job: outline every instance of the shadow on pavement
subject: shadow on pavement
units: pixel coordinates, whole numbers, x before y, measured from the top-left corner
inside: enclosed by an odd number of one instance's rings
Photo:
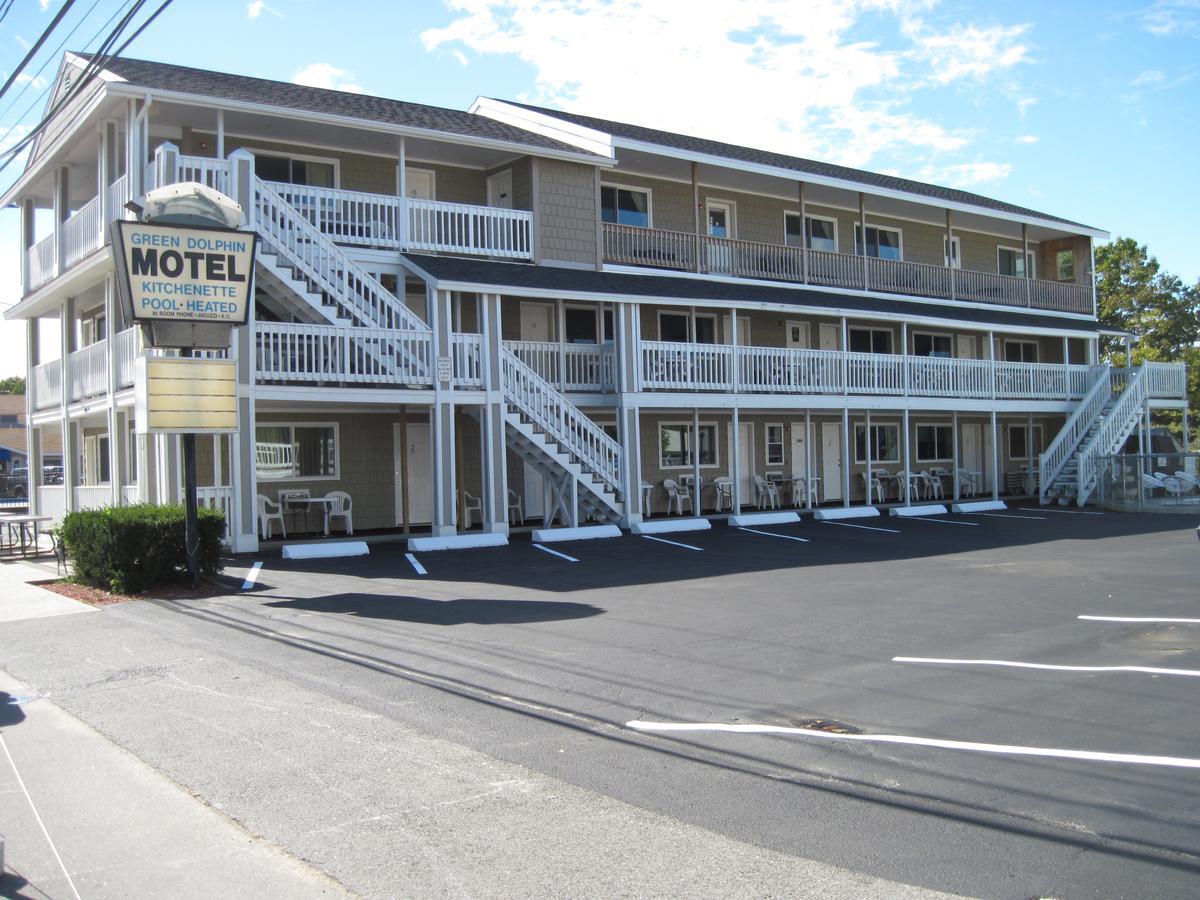
[[[361,594],[340,594],[322,597],[275,601],[263,605],[275,608],[339,614],[368,618],[447,626],[465,624],[516,624],[586,618],[601,614],[606,610],[589,604],[563,602],[490,599],[463,599],[443,601],[415,597]]]
[[[6,727],[18,724],[25,720],[25,716],[15,698],[6,692],[0,690],[0,728]]]

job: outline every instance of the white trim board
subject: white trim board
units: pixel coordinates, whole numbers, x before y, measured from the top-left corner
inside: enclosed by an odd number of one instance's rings
[[[711,524],[707,519],[699,518],[682,518],[654,521],[646,521],[635,523],[631,526],[631,533],[635,535],[648,535],[679,532],[711,530]]]
[[[622,533],[619,527],[613,524],[594,526],[546,528],[534,530],[531,537],[534,542],[545,543],[609,538],[620,537]]]

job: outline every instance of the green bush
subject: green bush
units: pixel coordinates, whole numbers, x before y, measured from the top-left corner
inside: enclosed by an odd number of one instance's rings
[[[67,513],[58,531],[66,546],[76,580],[122,594],[140,593],[162,582],[178,581],[188,576],[185,546],[185,511],[182,504],[162,505],[141,504]],[[219,558],[224,527],[224,516],[219,510],[202,507],[199,511],[199,561],[201,574],[212,575],[221,570]]]

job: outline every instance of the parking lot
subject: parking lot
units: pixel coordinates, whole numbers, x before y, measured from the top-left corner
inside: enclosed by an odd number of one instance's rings
[[[502,549],[410,554],[402,544],[373,544],[366,558],[305,561],[239,559],[230,566],[230,596],[186,604],[138,603],[111,611],[127,627],[146,629],[470,748],[741,841],[922,887],[987,897],[1193,896],[1200,867],[1200,723],[1194,713],[1200,674],[1200,548],[1191,519],[1033,508],[983,514],[757,527],[537,546],[523,535]]]

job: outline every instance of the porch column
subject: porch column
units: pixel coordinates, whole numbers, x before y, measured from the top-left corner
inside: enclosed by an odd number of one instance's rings
[[[1065,335],[1062,339],[1062,357],[1063,365],[1065,366],[1070,364],[1069,344],[1069,338]]]
[[[69,199],[69,169],[63,165],[54,170],[54,217],[55,273],[61,273],[65,270],[64,262],[66,251],[64,229],[64,225],[70,214]]]
[[[999,450],[997,419],[997,412],[993,409],[991,413],[992,449],[992,467],[993,483],[992,500],[998,502],[999,498],[999,480],[1000,482],[999,459],[1000,455]]]
[[[60,352],[61,386],[60,429],[62,444],[62,456],[64,499],[64,510],[68,512],[74,509],[74,485],[77,474],[77,447],[74,430],[68,415],[71,398],[72,375],[71,370],[71,354],[75,348],[75,298],[69,296],[60,306]]]
[[[1190,452],[1189,447],[1189,411],[1187,406],[1184,406],[1182,413],[1182,422],[1183,438],[1182,442],[1183,452],[1186,454]]]
[[[841,369],[841,376],[844,396],[848,394],[848,333],[847,318],[843,315],[840,320],[841,328],[841,345],[840,349]]]
[[[731,457],[730,461],[732,486],[732,511],[734,515],[740,514],[741,510],[740,461],[741,448],[740,443],[740,423],[739,408],[735,402],[732,411],[732,418]]]
[[[640,309],[636,304],[620,302],[614,306],[614,373],[617,411],[618,439],[621,445],[621,490],[624,506],[622,526],[627,528],[642,520],[641,489],[642,475],[640,457],[640,413],[634,396],[640,391]]]
[[[125,453],[115,396],[117,389],[117,371],[116,337],[119,312],[114,277],[110,275],[105,278],[104,289],[105,298],[107,394],[106,398],[107,426],[109,434],[109,470],[112,506],[121,506]]]
[[[852,463],[852,458],[850,454],[850,438],[849,431],[850,423],[848,406],[843,405],[842,414],[842,458],[843,462],[842,471],[842,482],[843,506],[848,508],[850,504],[850,470]]]
[[[692,488],[693,506],[693,514],[699,517],[701,510],[700,496],[702,484],[701,479],[700,452],[700,427],[699,410],[698,406],[693,408],[692,450],[693,466],[693,484]]]
[[[804,417],[805,439],[805,464],[804,475],[805,479],[803,487],[805,494],[805,504],[807,508],[812,509],[812,494],[810,487],[812,480],[812,432],[810,424],[810,410],[806,408]]]
[[[902,452],[904,456],[904,482],[905,486],[904,503],[906,507],[911,506],[911,455],[910,432],[910,409],[906,406],[903,411],[902,420],[903,433],[902,446]]]
[[[731,369],[730,375],[731,389],[734,394],[738,393],[740,388],[739,342],[737,314],[737,310],[734,306],[730,311]]]
[[[558,382],[557,387],[559,391],[565,392],[566,370],[565,305],[563,299],[555,299],[555,324],[558,347]]]
[[[698,163],[694,161],[691,164],[691,181],[693,201],[694,223],[694,270],[698,272],[702,271],[702,233],[703,217],[701,213],[701,207],[698,182]]]
[[[870,506],[874,504],[874,498],[872,494],[872,468],[873,453],[871,437],[871,412],[868,407],[865,411],[865,472],[864,481],[865,485],[866,505]]]
[[[408,249],[409,241],[409,221],[407,199],[406,160],[406,140],[403,136],[399,138],[396,186],[398,197],[400,198],[398,214],[398,236],[401,249]]]
[[[103,123],[99,130],[99,144],[97,156],[97,176],[98,188],[97,201],[99,208],[98,227],[100,234],[100,246],[104,245],[108,222],[114,217],[108,207],[108,195],[107,186],[110,180],[110,176],[108,164],[109,156],[108,146],[109,134],[107,123]]]
[[[869,290],[870,286],[869,279],[869,270],[867,248],[867,235],[866,237],[867,226],[865,206],[865,193],[860,191],[858,194],[859,202],[860,221],[862,252],[862,268],[863,286],[864,290]]]
[[[483,355],[483,384],[485,392],[485,401],[480,419],[483,442],[482,488],[483,492],[483,527],[486,532],[505,534],[510,530],[507,515],[507,458],[503,390],[501,299],[499,294],[484,294],[480,297]]]
[[[955,501],[960,500],[959,453],[959,423],[957,411],[954,411],[952,418],[952,455],[953,481],[952,494]]]
[[[910,390],[910,361],[908,357],[909,348],[908,331],[908,326],[906,320],[902,324],[901,355],[903,396],[908,397]]]
[[[439,381],[435,386],[435,401],[431,411],[432,471],[434,504],[432,530],[433,536],[449,536],[456,533],[458,523],[455,454],[455,412],[453,382],[452,378],[448,381]],[[450,292],[439,290],[432,292],[433,306],[430,319],[435,356],[439,360],[453,361]]]
[[[990,367],[991,396],[994,402],[997,396],[996,371],[995,346],[994,332],[989,330],[987,333],[988,349],[988,356]]]
[[[1029,261],[1028,236],[1028,227],[1026,223],[1022,223],[1022,270],[1024,271],[1026,283],[1025,282],[1027,306],[1032,307],[1032,281],[1033,275]]]
[[[1033,416],[1031,413],[1027,415],[1027,435],[1026,444],[1027,446],[1025,488],[1027,493],[1037,493],[1034,489],[1034,481],[1037,476],[1033,465],[1034,461],[1033,445],[1034,423]]]
[[[799,205],[802,270],[802,280],[805,284],[809,283],[809,255],[806,220],[806,210],[805,183],[801,180],[798,184]]]
[[[952,212],[948,207],[946,213],[946,259],[949,270],[949,293],[951,301],[956,299],[956,280],[953,247]],[[959,262],[961,266],[961,260]]]
[[[20,208],[21,250],[20,263],[22,295],[27,294],[30,290],[31,277],[29,267],[29,251],[34,246],[35,228],[35,207],[33,198],[28,198],[22,201]]]
[[[28,513],[32,515],[40,514],[40,499],[38,490],[42,481],[41,429],[33,426],[32,418],[36,405],[34,369],[40,364],[39,331],[41,321],[37,318],[29,318],[26,322],[27,384],[25,397],[26,427]],[[1185,448],[1186,446],[1186,411],[1185,413]]]

